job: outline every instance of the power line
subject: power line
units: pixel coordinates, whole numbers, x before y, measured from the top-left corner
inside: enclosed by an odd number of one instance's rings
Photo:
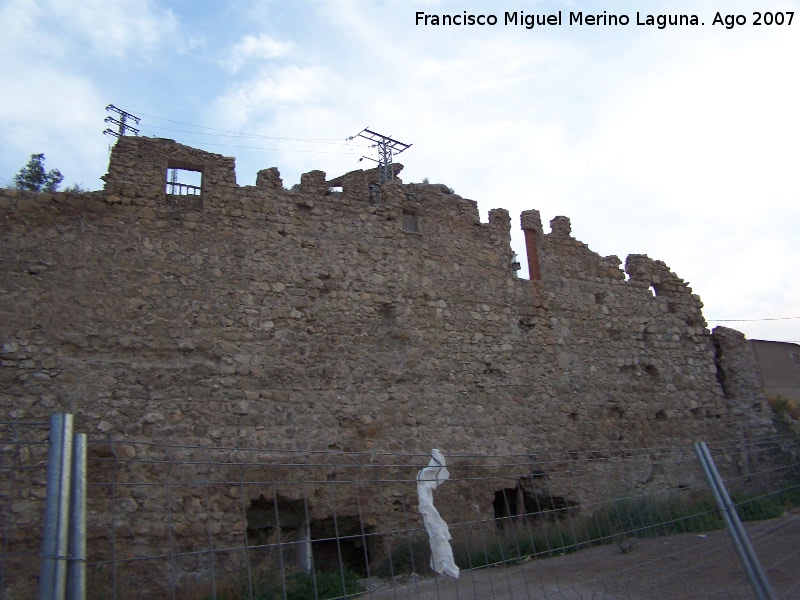
[[[140,111],[135,111],[141,115],[159,120],[211,131],[215,131],[245,137],[256,137],[266,139],[274,139],[290,141],[313,142],[342,142],[342,138],[293,138],[287,137],[265,136],[210,127],[168,119],[148,114]],[[188,132],[191,133],[200,133],[198,132]]]
[[[219,133],[207,133],[203,131],[189,131],[181,129],[153,126],[147,126],[145,130],[163,130],[196,135],[220,137],[241,137],[247,139],[256,139],[290,141],[306,143],[340,145],[350,148],[363,146],[359,144],[353,144],[348,140],[343,140],[339,138],[297,138],[261,135],[204,126],[160,117],[137,111],[139,115],[167,122]],[[357,152],[345,152],[306,150],[262,147],[231,144],[225,144],[201,141],[174,140],[180,143],[189,144],[198,144],[209,146],[282,152],[349,155],[357,155]],[[138,123],[139,118],[126,113]],[[108,105],[115,109],[112,105]]]
[[[361,145],[357,144],[353,144],[346,141],[334,141],[302,139],[286,138],[267,136],[256,134],[209,133],[179,129],[164,127],[148,126],[146,130],[151,130],[168,131],[213,137],[242,137],[246,139],[271,139],[289,141],[300,141],[306,143],[310,143],[332,145],[339,145],[351,147],[355,146],[360,147],[371,147],[365,144]]]
[[[800,319],[800,317],[779,317],[775,318],[764,318],[742,319],[707,319],[707,321],[720,322],[747,322],[768,321],[787,320],[791,320]]]
[[[190,145],[196,144],[200,145],[247,149],[262,150],[266,150],[278,152],[294,152],[303,153],[326,154],[349,155],[353,156],[359,154],[354,152],[344,152],[315,150],[303,150],[276,148],[260,147],[227,144],[223,144],[201,141],[173,140],[179,143]]]
[[[771,318],[764,318],[742,319],[707,319],[708,322],[759,322],[770,321],[793,320],[800,319],[800,317],[775,317]],[[800,340],[768,340],[770,341],[782,343],[800,343]]]

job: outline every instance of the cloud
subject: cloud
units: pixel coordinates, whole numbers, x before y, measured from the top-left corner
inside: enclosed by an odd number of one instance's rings
[[[77,183],[96,190],[102,183],[86,176],[87,165],[91,165],[93,171],[103,171],[107,162],[107,139],[100,134],[102,122],[98,117],[103,107],[101,95],[94,85],[82,78],[61,72],[57,69],[40,68],[23,76],[18,76],[6,82],[0,105],[0,137],[5,141],[0,152],[3,164],[10,165],[8,171],[0,175],[10,180],[11,170],[24,166],[30,154],[45,152],[48,168],[58,168],[65,176],[64,186]],[[45,85],[58,90],[58,102],[53,102],[51,97],[38,93]]]
[[[792,108],[800,102],[800,88],[782,73],[770,71],[771,60],[787,51],[782,44],[767,41],[735,49],[727,48],[706,52],[676,69],[662,69],[659,79],[639,84],[627,82],[628,98],[617,98],[603,107],[604,116],[590,142],[594,159],[589,163],[596,173],[618,168],[624,161],[627,179],[638,183],[645,190],[658,180],[658,192],[680,210],[690,209],[701,217],[713,217],[733,197],[762,192],[780,197],[783,190],[791,189],[791,148],[800,133],[800,119]],[[692,199],[701,196],[706,201],[699,205]]]
[[[49,165],[60,169],[66,176],[66,183],[74,181],[95,189],[101,183],[95,180],[107,163],[106,147],[109,139],[103,135],[103,108],[108,102],[107,94],[111,87],[118,89],[119,81],[105,81],[98,74],[109,68],[109,56],[122,62],[135,51],[139,63],[144,53],[157,47],[176,26],[175,16],[148,1],[122,0],[116,2],[49,0],[40,1],[12,0],[0,5],[0,21],[4,24],[0,44],[0,69],[4,74],[4,88],[0,98],[0,137],[6,141],[0,151],[3,167],[2,178],[9,178],[13,170],[24,164],[31,153],[45,152]]]
[[[11,0],[0,6],[0,21],[3,25],[3,34],[0,38],[0,64],[6,77],[8,77],[8,70],[23,66],[29,61],[42,56],[57,55],[63,53],[65,43],[57,36],[49,35],[42,31],[42,23],[49,19],[49,13],[41,6],[34,2],[23,0]]]
[[[335,75],[323,67],[315,66],[286,66],[273,69],[262,68],[256,75],[239,82],[213,102],[212,114],[221,115],[224,127],[237,129],[258,127],[258,122],[272,121],[275,111],[285,107],[294,110],[302,110],[306,107],[324,103],[339,81]]]
[[[572,218],[575,235],[600,254],[643,252],[663,260],[703,298],[708,318],[758,318],[796,315],[798,251],[789,223],[797,223],[800,212],[792,163],[800,121],[794,107],[800,103],[800,86],[786,75],[786,58],[800,52],[797,38],[779,30],[765,35],[743,35],[738,38],[697,37],[677,45],[667,38],[648,47],[638,42],[629,49],[628,57],[615,56],[615,87],[593,95],[581,135],[561,139],[566,149],[542,157],[535,174],[547,180],[549,170],[571,165],[561,187],[568,192],[556,208]],[[746,322],[730,324],[756,337],[790,339],[793,322]],[[585,68],[603,68],[602,62],[590,61]]]
[[[103,0],[82,0],[78,3],[71,0],[49,0],[45,6],[50,16],[62,23],[65,30],[70,30],[77,36],[90,43],[95,50],[107,56],[122,57],[134,50],[144,50],[151,49],[177,30],[177,20],[171,11],[157,8],[148,0],[117,0],[110,2]]]
[[[135,51],[151,50],[177,30],[177,21],[170,11],[156,8],[147,0],[118,0],[111,2],[100,0],[84,0],[77,2],[70,0],[45,0],[41,3],[22,0],[11,0],[0,9],[0,17],[3,23],[3,47],[19,60],[61,60],[67,58],[68,52],[80,51],[72,58],[96,52],[103,57],[121,58]]]
[[[236,73],[245,65],[252,62],[258,62],[284,56],[289,52],[292,47],[291,43],[281,42],[265,34],[258,36],[246,35],[237,43],[231,49],[225,62],[228,67],[232,72]]]

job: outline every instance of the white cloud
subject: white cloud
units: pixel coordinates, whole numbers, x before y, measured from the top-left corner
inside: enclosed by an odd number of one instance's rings
[[[258,62],[284,56],[289,52],[292,46],[290,43],[283,42],[276,40],[265,34],[257,36],[246,35],[237,43],[233,47],[228,54],[226,64],[231,71],[236,73],[245,65],[252,62]]]
[[[106,148],[108,141],[100,133],[102,122],[97,119],[103,107],[100,93],[92,84],[81,78],[50,69],[42,68],[22,76],[18,76],[4,84],[4,92],[0,105],[0,136],[5,142],[2,148],[3,163],[19,168],[25,164],[30,154],[42,152],[46,154],[47,168],[59,168],[65,176],[64,185],[78,183],[91,189],[98,189],[102,182],[84,176],[87,165],[92,165],[95,171],[103,171],[107,161]],[[53,102],[51,97],[38,93],[45,85],[59,90],[58,102]],[[10,171],[1,175],[9,178],[14,174]]]
[[[212,114],[217,115],[217,122],[222,122],[226,128],[240,129],[245,128],[258,128],[258,123],[272,120],[276,110],[287,107],[293,110],[302,110],[306,107],[326,103],[326,99],[340,82],[333,73],[322,67],[284,66],[274,70],[263,68],[253,77],[241,81],[213,102]]]
[[[629,97],[601,107],[605,115],[590,142],[594,171],[606,172],[625,161],[627,180],[637,182],[645,191],[658,181],[658,192],[674,206],[691,210],[701,217],[712,218],[735,197],[762,193],[782,195],[790,188],[791,166],[791,148],[800,133],[800,118],[793,109],[800,101],[800,87],[783,73],[770,71],[770,63],[784,52],[783,44],[768,43],[709,51],[676,69],[662,69],[658,79],[640,84],[625,82]],[[704,202],[697,204],[697,197],[703,197]]]
[[[120,65],[135,50],[139,61],[143,52],[155,48],[175,26],[175,18],[167,11],[163,11],[146,1],[123,0],[118,2],[49,0],[40,2],[13,0],[0,6],[0,20],[3,24],[3,34],[0,38],[0,69],[4,74],[3,92],[0,96],[0,138],[5,140],[1,153],[3,168],[0,176],[7,179],[25,162],[31,153],[45,152],[48,166],[59,168],[66,177],[65,184],[76,182],[95,189],[102,184],[95,178],[106,169],[108,137],[103,136],[103,107],[108,103],[107,92],[117,85],[112,81],[104,81],[92,72],[95,63],[114,56]]]
[[[158,8],[150,0],[117,0],[110,2],[103,0],[47,0],[46,9],[50,17],[59,21],[64,29],[88,42],[96,51],[108,56],[121,57],[134,50],[150,50],[176,30],[177,22],[171,11]]]
[[[0,23],[2,23],[3,34],[0,38],[0,63],[7,78],[9,69],[24,67],[25,63],[43,56],[56,56],[63,52],[65,44],[63,40],[42,31],[42,22],[47,20],[49,15],[39,4],[30,0],[11,0],[0,6]]]
[[[39,3],[28,0],[11,0],[0,8],[0,18],[3,24],[3,39],[0,43],[6,52],[6,61],[15,56],[17,62],[33,60],[60,60],[68,57],[68,52],[78,51],[80,56],[97,52],[103,57],[121,58],[133,51],[146,51],[152,49],[177,29],[177,22],[171,11],[156,9],[149,0],[118,0],[111,2],[100,0],[45,0]]]

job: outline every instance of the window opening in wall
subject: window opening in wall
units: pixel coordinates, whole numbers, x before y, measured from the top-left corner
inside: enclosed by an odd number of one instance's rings
[[[657,296],[657,291],[656,289],[652,284],[649,288],[649,290],[653,297]]]
[[[403,211],[402,216],[402,224],[403,230],[410,232],[419,233],[419,222],[418,215],[415,213],[407,211]]]
[[[201,169],[182,168],[169,166],[167,170],[167,178],[165,191],[167,196],[167,202],[170,207],[181,209],[200,209],[202,205],[202,173]]]
[[[800,353],[795,352],[791,352],[791,359],[794,366],[800,367]]]
[[[515,275],[518,275],[518,273],[521,269],[521,264],[516,253],[512,253],[511,265],[512,269],[515,273]]]

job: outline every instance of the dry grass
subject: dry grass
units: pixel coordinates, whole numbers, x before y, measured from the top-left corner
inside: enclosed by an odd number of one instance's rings
[[[800,401],[788,398],[779,394],[767,394],[766,399],[771,408],[777,413],[782,413],[796,423],[800,420]]]

